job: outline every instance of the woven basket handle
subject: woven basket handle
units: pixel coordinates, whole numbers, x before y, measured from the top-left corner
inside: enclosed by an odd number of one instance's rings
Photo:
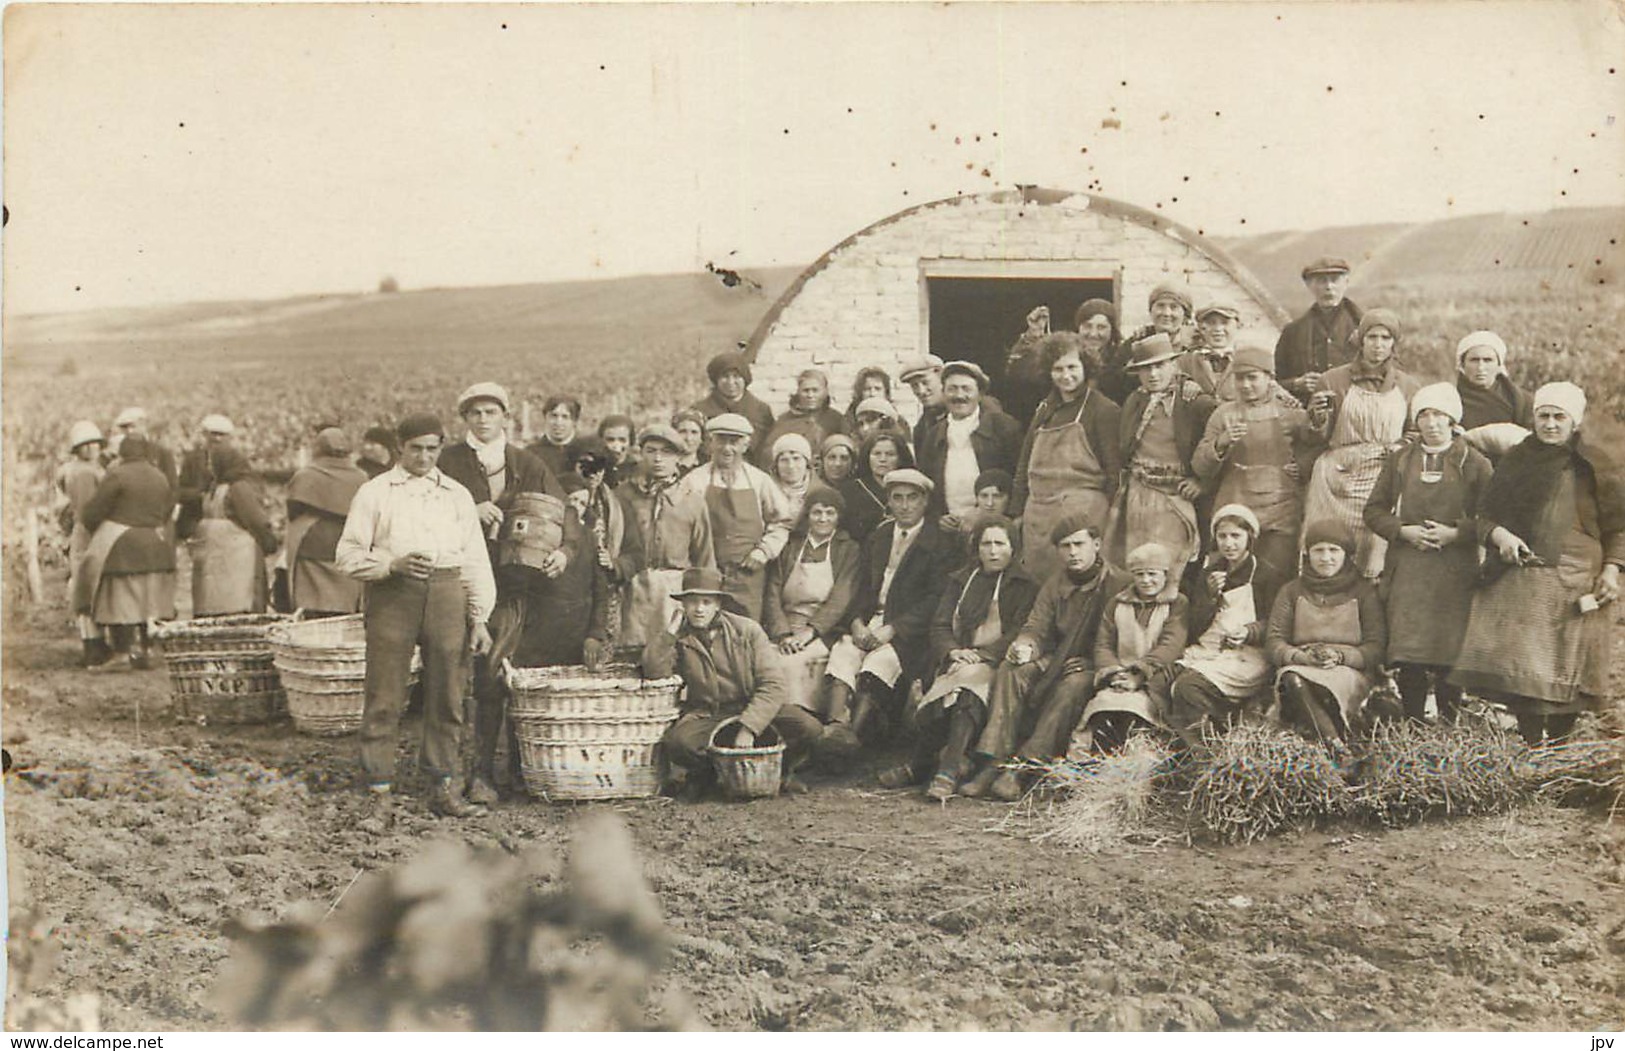
[[[499,681],[505,686],[509,685],[515,672],[515,668],[510,659],[504,656],[501,663],[501,668],[499,674]]]

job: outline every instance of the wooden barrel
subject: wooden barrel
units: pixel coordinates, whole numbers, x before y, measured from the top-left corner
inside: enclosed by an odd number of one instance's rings
[[[540,571],[548,557],[562,545],[563,525],[567,509],[565,502],[545,493],[525,492],[516,495],[512,508],[506,513],[498,541],[498,565]]]

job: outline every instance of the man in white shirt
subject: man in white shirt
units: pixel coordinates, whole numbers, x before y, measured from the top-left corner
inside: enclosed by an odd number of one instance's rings
[[[983,369],[972,362],[957,361],[946,364],[941,373],[946,413],[928,425],[915,450],[919,469],[934,482],[930,514],[944,517],[941,523],[945,530],[956,530],[971,518],[976,508],[976,480],[984,470],[1001,470],[1014,474],[1023,436],[1021,424],[985,399],[990,380]]]
[[[455,817],[476,816],[484,810],[463,800],[460,774],[464,675],[468,653],[484,654],[492,642],[486,625],[495,603],[495,585],[478,514],[468,490],[439,471],[436,465],[444,442],[444,427],[432,414],[410,414],[396,429],[401,445],[398,465],[364,484],[355,495],[334,559],[341,570],[366,583],[366,637],[368,653],[361,749],[362,767],[371,789],[382,796],[391,792],[399,720],[406,703],[408,673],[413,647],[422,644],[424,708],[421,764],[433,781],[429,806],[438,814]]]

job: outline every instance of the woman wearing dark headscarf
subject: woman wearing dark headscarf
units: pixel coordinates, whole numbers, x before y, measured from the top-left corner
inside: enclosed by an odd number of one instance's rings
[[[214,487],[203,496],[203,515],[188,543],[192,566],[193,615],[197,617],[266,611],[268,595],[264,554],[274,553],[279,545],[268,516],[268,501],[263,486],[251,470],[245,456],[233,446],[218,446],[209,453]]]
[[[1580,712],[1596,708],[1607,694],[1613,613],[1609,606],[1619,595],[1620,566],[1625,564],[1625,473],[1604,443],[1587,441],[1581,429],[1587,402],[1580,387],[1564,382],[1544,384],[1533,397],[1535,432],[1501,458],[1486,489],[1478,513],[1479,536],[1489,551],[1483,581],[1473,596],[1467,634],[1450,681],[1503,703],[1516,715],[1521,735],[1532,744],[1569,735]]]
[[[1326,742],[1340,756],[1384,656],[1387,640],[1386,617],[1374,586],[1359,575],[1354,562],[1355,542],[1352,531],[1338,520],[1318,518],[1307,525],[1303,546],[1303,569],[1299,577],[1283,586],[1277,595],[1266,631],[1266,650],[1277,670],[1276,683],[1282,718],[1305,735]]]
[[[820,692],[830,647],[841,636],[859,583],[862,557],[861,546],[840,527],[846,502],[836,490],[817,486],[807,494],[803,515],[781,553],[768,566],[765,596],[763,626],[785,661],[788,683],[788,701],[820,715],[827,715]]]
[[[996,668],[1031,613],[1040,585],[1016,565],[1016,534],[1013,522],[1001,516],[990,515],[979,518],[970,538],[971,562],[948,578],[933,618],[929,637],[935,674],[920,700],[914,716],[917,746],[910,762],[881,774],[882,785],[900,787],[930,779],[926,794],[933,800],[946,800],[974,770],[969,751],[987,722],[987,706]]]
[[[844,520],[848,533],[860,543],[889,514],[884,479],[892,470],[915,467],[914,457],[906,440],[890,432],[881,432],[873,435],[860,446],[859,457],[852,474],[839,487],[847,505]]]
[[[1083,341],[1083,352],[1092,364],[1089,370],[1091,386],[1119,406],[1138,385],[1136,379],[1124,368],[1132,354],[1132,341],[1123,339],[1118,326],[1118,318],[1115,306],[1106,300],[1090,299],[1081,304],[1074,316],[1075,331]]]
[[[773,427],[775,415],[769,406],[747,390],[753,379],[750,364],[741,352],[724,352],[713,357],[707,365],[707,376],[712,385],[711,393],[690,407],[703,414],[708,421],[720,415],[731,413],[743,416],[751,423],[753,430],[747,456],[753,459]]]
[[[1397,353],[1403,334],[1395,312],[1379,308],[1365,312],[1358,327],[1359,355],[1354,361],[1324,372],[1321,389],[1311,397],[1308,408],[1312,427],[1328,437],[1328,449],[1316,459],[1305,499],[1304,521],[1331,518],[1348,526],[1356,542],[1355,569],[1372,580],[1381,573],[1387,544],[1364,524],[1364,509],[1388,457],[1406,432],[1410,401],[1423,384],[1398,366]]]
[[[287,552],[291,565],[289,596],[293,607],[312,615],[337,615],[360,611],[363,583],[338,570],[334,562],[337,544],[356,491],[368,480],[365,472],[349,460],[350,441],[342,430],[328,427],[317,434],[312,461],[292,475],[287,492]]]
[[[1507,346],[1495,332],[1476,331],[1461,339],[1456,348],[1456,388],[1462,403],[1461,425],[1470,444],[1494,460],[1528,436],[1533,427],[1533,409],[1529,392],[1515,385],[1506,372]]]
[[[147,667],[147,629],[149,621],[174,617],[175,555],[168,529],[175,504],[174,490],[164,472],[148,460],[152,449],[146,437],[134,433],[123,438],[119,462],[110,469],[81,513],[81,521],[92,536],[74,575],[73,611],[88,615],[108,633],[113,657],[95,669],[118,672]]]
[[[1101,361],[1085,338],[1075,333],[1054,333],[1043,340],[1038,349],[1051,382],[1051,391],[1036,409],[1019,455],[1009,512],[1022,520],[1023,548],[1022,567],[1032,579],[1043,582],[1059,564],[1059,554],[1048,541],[1049,531],[1069,514],[1082,513],[1103,528],[1120,472],[1120,407],[1091,385]]]

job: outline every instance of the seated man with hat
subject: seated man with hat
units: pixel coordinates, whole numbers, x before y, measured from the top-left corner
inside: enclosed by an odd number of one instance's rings
[[[1014,472],[1023,437],[1022,427],[1010,415],[982,404],[990,382],[982,367],[962,360],[946,364],[942,370],[943,396],[947,412],[929,425],[915,451],[919,468],[934,483],[930,511],[937,516],[948,515],[941,524],[945,530],[957,530],[977,509],[977,481],[983,470]]]
[[[1314,299],[1308,310],[1282,329],[1275,348],[1278,381],[1304,404],[1321,388],[1321,375],[1331,368],[1351,362],[1357,357],[1359,349],[1358,327],[1363,311],[1346,294],[1350,273],[1349,263],[1340,258],[1323,256],[1304,267],[1300,276]]]
[[[748,446],[755,432],[752,423],[740,414],[724,413],[708,420],[707,433],[710,461],[683,476],[678,489],[702,501],[708,510],[716,564],[741,612],[760,623],[765,592],[766,566],[782,552],[794,523],[789,499],[772,476],[746,460]]]
[[[1018,776],[1000,765],[1013,756],[1050,760],[1064,755],[1072,732],[1094,691],[1096,638],[1106,601],[1129,585],[1129,575],[1106,564],[1101,557],[1101,526],[1077,512],[1062,519],[1049,534],[1060,555],[1061,565],[1042,586],[1029,617],[994,676],[988,720],[974,750],[986,765],[959,793],[972,798],[988,794],[1005,802],[1019,798],[1023,787]],[[1023,740],[1020,735],[1028,727],[1032,727]]]
[[[1192,467],[1192,457],[1216,402],[1194,382],[1181,376],[1177,350],[1167,336],[1160,333],[1136,344],[1127,368],[1136,375],[1141,386],[1126,399],[1120,418],[1120,455],[1124,468],[1107,537],[1107,559],[1120,566],[1129,551],[1151,541],[1161,542],[1173,554],[1175,580],[1180,578],[1186,565],[1198,555],[1201,540],[1195,503],[1202,490]]]
[[[678,466],[683,441],[671,425],[658,422],[644,426],[638,438],[641,460],[638,472],[615,487],[614,496],[620,503],[623,532],[618,553],[613,554],[612,583],[624,589],[621,598],[622,622],[616,640],[621,647],[642,647],[669,624],[678,607],[671,593],[679,587],[684,570],[691,568],[717,568],[708,512],[704,497],[681,487]]]
[[[642,666],[646,678],[662,678],[676,673],[685,683],[681,714],[665,733],[660,744],[672,776],[665,789],[669,795],[680,789],[695,797],[713,782],[713,770],[708,750],[713,735],[724,720],[737,719],[741,727],[727,744],[748,748],[771,725],[785,744],[781,793],[804,793],[807,787],[794,775],[823,731],[818,719],[805,709],[788,701],[785,671],[779,652],[756,621],[722,609],[728,595],[721,576],[715,569],[697,568],[684,571],[681,587],[671,594],[681,602],[681,612],[668,630],[652,639],[644,651]]]
[[[234,446],[234,426],[231,420],[221,414],[209,414],[199,423],[203,442],[186,452],[179,470],[177,481],[177,500],[179,509],[175,528],[177,539],[189,539],[203,517],[203,498],[214,489],[216,484],[213,468],[215,450]]]
[[[707,396],[690,406],[710,420],[725,413],[744,417],[751,424],[753,440],[747,449],[747,455],[756,456],[757,442],[764,440],[775,422],[775,415],[769,406],[747,390],[753,379],[750,364],[743,352],[743,343],[739,351],[720,353],[711,359],[706,370],[712,389]]]
[[[956,566],[955,541],[943,535],[926,513],[933,484],[924,474],[910,467],[890,471],[884,479],[891,518],[884,520],[864,541],[865,565],[852,611],[850,630],[831,649],[824,684],[826,695],[818,707],[830,715],[829,743],[833,754],[853,755],[872,733],[883,713],[895,706],[897,687],[918,677],[929,665],[929,627],[946,577]]]
[[[1229,373],[1235,396],[1220,403],[1210,415],[1190,463],[1216,507],[1238,503],[1256,515],[1261,532],[1256,537],[1257,554],[1272,566],[1295,567],[1302,513],[1302,465],[1310,463],[1324,444],[1324,436],[1310,425],[1309,414],[1274,382],[1274,354],[1266,344],[1246,340],[1235,350]]]
[[[536,654],[520,650],[531,607],[580,555],[583,528],[574,511],[566,508],[567,495],[554,472],[538,456],[507,440],[509,400],[506,390],[494,382],[479,382],[462,391],[457,406],[466,428],[463,440],[446,446],[439,460],[439,470],[468,490],[475,503],[497,585],[497,602],[488,624],[493,639],[489,652],[474,661],[474,765],[467,791],[468,800],[482,804],[496,803],[494,759],[510,695],[499,675],[504,659],[525,667],[541,663]],[[562,542],[537,565],[527,565],[512,557],[513,543],[503,544],[528,523],[510,520],[522,494],[542,494],[557,514]],[[518,746],[509,729],[510,775],[517,774]],[[522,783],[516,775],[508,783],[518,789]]]

